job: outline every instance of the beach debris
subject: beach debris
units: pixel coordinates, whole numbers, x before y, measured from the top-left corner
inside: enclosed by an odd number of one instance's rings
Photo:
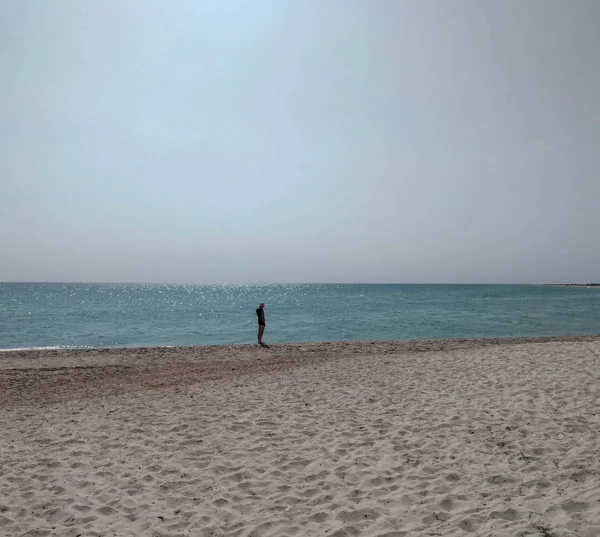
[[[554,537],[554,536],[550,531],[550,526],[548,525],[537,524],[533,526],[540,532],[540,534],[544,537]]]

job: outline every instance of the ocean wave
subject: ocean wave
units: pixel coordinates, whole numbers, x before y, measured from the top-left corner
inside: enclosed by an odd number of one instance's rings
[[[39,347],[29,347],[7,348],[1,348],[0,352],[20,351],[43,350],[53,350],[76,349],[92,349],[95,347],[89,346],[43,346]]]

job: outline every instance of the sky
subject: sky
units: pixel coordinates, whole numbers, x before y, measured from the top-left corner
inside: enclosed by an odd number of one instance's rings
[[[600,281],[600,3],[596,0],[452,0],[260,0],[246,1],[66,0],[0,1],[0,281],[57,281],[214,283],[355,282],[394,283],[532,283]]]

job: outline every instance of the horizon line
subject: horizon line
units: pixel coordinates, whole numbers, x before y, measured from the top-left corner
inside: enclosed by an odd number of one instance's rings
[[[243,283],[239,282],[206,282],[202,283],[194,282],[143,281],[79,281],[57,280],[53,281],[49,280],[0,280],[0,284],[81,284],[104,285],[187,285],[210,286],[257,286],[280,285],[550,285],[591,285],[591,282],[557,282],[549,283],[517,282],[370,282],[366,281],[344,282],[303,282],[299,281],[281,282],[247,282]]]

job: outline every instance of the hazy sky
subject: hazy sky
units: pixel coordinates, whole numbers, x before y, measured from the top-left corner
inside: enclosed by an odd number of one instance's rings
[[[535,282],[600,280],[600,1],[384,0],[121,1],[0,0],[0,281],[241,282]]]

